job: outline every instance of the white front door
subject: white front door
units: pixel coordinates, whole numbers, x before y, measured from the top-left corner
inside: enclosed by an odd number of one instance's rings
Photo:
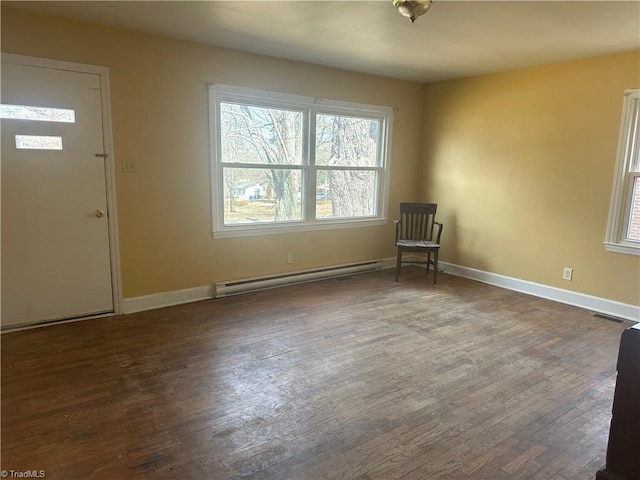
[[[108,217],[100,81],[99,75],[58,69],[3,63],[1,79],[2,126],[1,139],[1,274],[2,328],[13,326],[113,312],[114,303],[112,288]]]

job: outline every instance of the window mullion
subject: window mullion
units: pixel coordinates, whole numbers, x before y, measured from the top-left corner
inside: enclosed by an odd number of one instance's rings
[[[355,171],[368,171],[379,172],[383,170],[382,167],[374,166],[353,166],[331,165],[321,165],[316,167],[318,171],[319,170],[325,170],[329,171],[332,170]]]
[[[303,170],[304,165],[296,164],[278,164],[262,163],[264,164],[257,163],[221,162],[222,168],[255,169],[285,169],[283,170],[292,169],[296,169]]]
[[[307,174],[307,202],[306,209],[308,222],[312,223],[316,223],[316,200],[317,178],[317,171],[315,159],[316,157],[316,116],[315,109],[309,108],[307,111],[307,117],[308,125],[307,132],[308,136],[306,144],[307,148],[307,163],[308,167]]]

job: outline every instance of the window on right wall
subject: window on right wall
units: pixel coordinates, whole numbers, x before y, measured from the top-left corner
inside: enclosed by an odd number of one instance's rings
[[[640,89],[625,91],[618,149],[605,243],[605,248],[611,251],[636,255],[640,255],[640,93]]]

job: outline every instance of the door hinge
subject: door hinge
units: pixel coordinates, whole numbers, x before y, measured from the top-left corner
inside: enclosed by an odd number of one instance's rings
[[[96,152],[95,157],[104,158],[106,158],[110,155],[109,154],[103,153],[97,153]]]

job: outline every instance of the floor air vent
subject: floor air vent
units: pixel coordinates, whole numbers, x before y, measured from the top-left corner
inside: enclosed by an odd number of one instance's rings
[[[607,315],[599,313],[595,313],[594,316],[605,320],[617,323],[622,323],[625,321],[624,320]]]

